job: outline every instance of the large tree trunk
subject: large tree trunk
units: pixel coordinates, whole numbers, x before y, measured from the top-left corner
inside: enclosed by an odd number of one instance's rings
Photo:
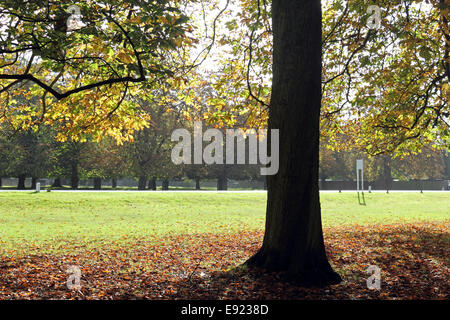
[[[138,180],[138,190],[145,190],[147,179],[147,177],[145,176],[140,176]]]
[[[96,176],[93,180],[94,184],[94,190],[101,190],[101,178],[97,177]]]
[[[112,178],[111,184],[112,188],[112,189],[116,189],[117,187],[117,179],[116,178]]]
[[[61,178],[55,178],[55,179],[51,187],[56,188],[61,188],[63,187],[61,182]]]
[[[20,174],[22,175],[19,175],[18,180],[18,184],[17,189],[22,190],[26,189],[25,188],[25,182],[26,176],[24,174]]]
[[[341,281],[338,274],[333,271],[326,257],[322,230],[318,183],[319,145],[319,120],[321,101],[321,0],[274,0],[272,10],[274,43],[272,96],[269,111],[269,129],[280,129],[280,142],[279,146],[280,164],[278,174],[268,177],[268,196],[265,234],[263,244],[259,251],[246,262],[249,267],[260,267],[270,271],[283,272],[289,280],[301,285],[310,286],[323,286]]]

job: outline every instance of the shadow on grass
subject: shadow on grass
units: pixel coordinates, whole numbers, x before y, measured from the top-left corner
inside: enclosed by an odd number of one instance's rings
[[[366,200],[365,202],[364,192],[361,192],[361,196],[360,197],[360,192],[357,192],[358,197],[358,201],[359,205],[363,205],[366,206]]]

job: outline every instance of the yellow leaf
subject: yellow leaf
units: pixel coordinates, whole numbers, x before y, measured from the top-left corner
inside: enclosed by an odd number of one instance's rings
[[[133,61],[131,57],[127,54],[123,52],[119,52],[118,55],[118,57],[122,62],[127,63],[131,63]]]

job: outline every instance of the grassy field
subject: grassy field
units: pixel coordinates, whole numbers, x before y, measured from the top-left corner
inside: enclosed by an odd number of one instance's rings
[[[450,219],[450,193],[377,193],[365,194],[365,205],[360,205],[356,193],[321,193],[326,251],[331,264],[344,280],[341,284],[324,289],[308,289],[280,283],[274,274],[235,273],[232,277],[225,271],[238,267],[259,249],[263,236],[266,197],[265,193],[125,192],[108,193],[78,192],[62,193],[0,192],[0,299],[412,299],[448,299],[450,263],[448,223]],[[368,265],[378,265],[382,271],[382,290],[374,291],[366,288],[367,270]],[[80,291],[70,290],[66,286],[68,266],[79,266],[82,274]]]
[[[57,250],[60,244],[64,247],[81,242],[93,245],[110,241],[126,241],[138,239],[156,239],[164,235],[210,233],[227,234],[251,230],[264,230],[266,193],[141,193],[137,192],[123,193],[55,193],[2,192],[0,196],[0,243],[3,251],[11,249],[29,252],[33,250]],[[450,219],[450,193],[440,192],[438,193],[377,193],[365,194],[365,205],[360,205],[356,193],[322,193],[321,198],[324,227],[330,227],[340,225],[367,225],[401,223],[428,221],[442,221]]]

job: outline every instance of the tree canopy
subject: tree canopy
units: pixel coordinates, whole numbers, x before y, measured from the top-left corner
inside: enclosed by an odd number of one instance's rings
[[[272,42],[271,1],[262,0],[218,1],[207,3],[203,1],[82,1],[74,7],[70,1],[4,1],[0,8],[2,26],[0,43],[1,121],[7,122],[16,130],[42,124],[57,126],[62,141],[69,136],[78,139],[81,133],[90,133],[99,139],[105,135],[114,136],[118,141],[131,140],[134,132],[148,125],[149,116],[131,98],[138,96],[153,102],[155,88],[173,92],[170,96],[158,99],[161,106],[183,100],[186,119],[202,118],[219,126],[239,124],[263,127],[267,125],[267,108],[270,103],[272,68]],[[357,147],[370,154],[391,153],[402,154],[413,149],[417,151],[432,141],[436,147],[449,147],[449,31],[448,23],[449,5],[445,0],[421,1],[379,1],[380,21],[375,27],[370,25],[373,13],[365,2],[358,0],[332,0],[323,2],[323,57],[321,131],[330,148]]]

